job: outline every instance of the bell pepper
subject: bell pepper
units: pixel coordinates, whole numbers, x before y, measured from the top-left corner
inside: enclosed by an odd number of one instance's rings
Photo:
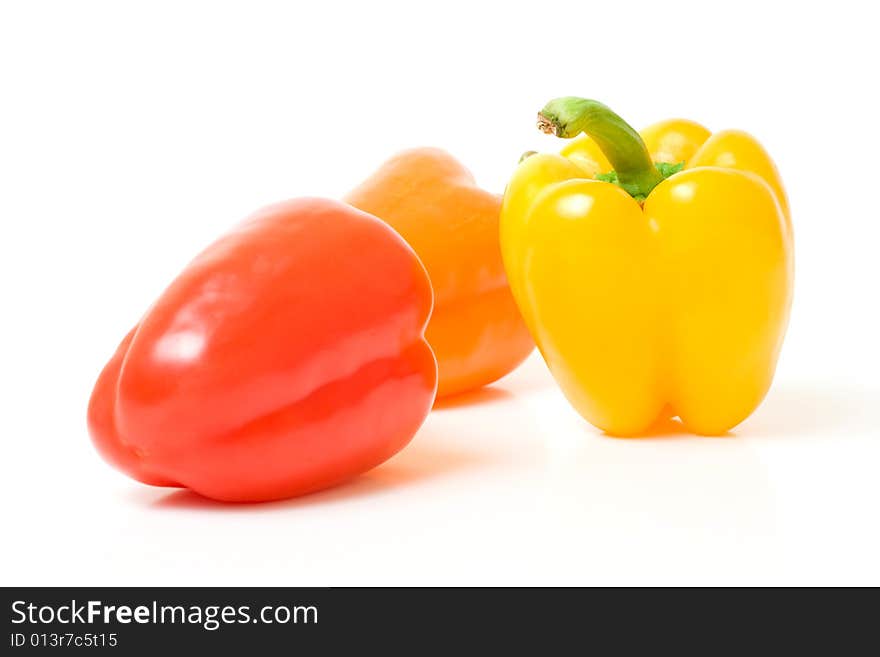
[[[763,399],[772,381],[788,321],[793,289],[793,242],[787,199],[773,161],[755,139],[740,131],[710,132],[693,121],[665,121],[639,134],[613,111],[596,101],[570,97],[553,100],[539,113],[539,129],[562,138],[588,135],[570,143],[561,154],[536,154],[522,160],[506,190],[500,226],[504,262],[515,298],[549,368],[574,408],[592,424],[612,435],[641,435],[657,422],[678,417],[688,430],[705,435],[723,434],[748,417]]]
[[[207,497],[225,501],[264,501],[299,495],[336,484],[385,461],[408,443],[430,410],[436,390],[436,363],[423,334],[432,306],[432,293],[426,272],[411,248],[386,223],[342,203],[323,199],[301,199],[276,204],[260,210],[198,255],[178,276],[127,335],[98,378],[88,408],[88,423],[95,446],[107,461],[139,481],[158,486],[185,487]]]
[[[425,334],[438,360],[439,374],[438,397],[456,394],[486,385],[505,375],[521,363],[535,346],[511,294],[503,266],[498,238],[498,227],[501,198],[477,187],[471,173],[446,152],[433,148],[418,148],[401,152],[386,162],[368,179],[346,196],[347,203],[387,221],[412,246],[426,267],[434,289],[435,306]]]

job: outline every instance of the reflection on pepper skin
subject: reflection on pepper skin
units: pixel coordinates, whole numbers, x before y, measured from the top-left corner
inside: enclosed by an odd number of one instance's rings
[[[298,199],[262,209],[202,252],[171,284],[123,341],[100,375],[89,403],[88,422],[93,441],[105,459],[137,480],[158,486],[184,486],[210,498],[231,501],[259,501],[289,497],[331,486],[383,462],[407,444],[430,411],[437,385],[436,361],[423,335],[434,302],[427,273],[410,246],[382,221],[349,206],[325,199]]]

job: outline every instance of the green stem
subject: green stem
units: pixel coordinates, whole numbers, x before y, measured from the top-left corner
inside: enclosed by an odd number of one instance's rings
[[[643,141],[637,132],[619,116],[610,109],[597,101],[575,97],[565,97],[551,100],[538,115],[538,126],[543,132],[563,138],[572,138],[583,132],[595,141],[614,168],[620,186],[635,198],[645,198],[655,186],[663,180],[663,176],[654,165]]]

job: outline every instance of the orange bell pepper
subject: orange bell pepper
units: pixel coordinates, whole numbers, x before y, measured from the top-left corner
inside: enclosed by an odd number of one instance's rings
[[[348,203],[385,221],[398,231],[416,252],[427,269],[435,294],[434,310],[426,331],[426,337],[437,358],[439,371],[438,396],[451,395],[486,385],[510,372],[532,351],[534,344],[511,294],[502,262],[498,236],[501,198],[477,187],[472,174],[448,153],[435,148],[419,148],[401,152],[386,162],[368,179],[344,198]]]

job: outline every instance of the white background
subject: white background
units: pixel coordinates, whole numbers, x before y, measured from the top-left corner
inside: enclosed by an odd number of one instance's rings
[[[238,584],[271,585],[415,584],[880,584],[880,402],[877,293],[880,237],[876,71],[880,58],[872,3],[602,2],[443,2],[190,3],[4,2],[0,13],[0,272],[2,315],[0,349],[2,584]],[[562,143],[535,130],[534,114],[549,98],[579,94],[604,100],[639,127],[668,116],[690,117],[714,129],[738,126],[755,134],[775,156],[790,194],[797,241],[797,284],[791,326],[774,386],[763,406],[730,437],[710,439],[679,435],[629,441],[604,437],[570,410],[537,356],[499,383],[433,413],[410,447],[391,461],[343,487],[284,503],[231,507],[130,481],[99,460],[86,435],[85,408],[94,379],[124,333],[195,252],[252,210],[268,202],[303,195],[340,196],[397,149],[421,144],[445,147],[473,169],[482,185],[499,192],[524,149],[557,150]]]

